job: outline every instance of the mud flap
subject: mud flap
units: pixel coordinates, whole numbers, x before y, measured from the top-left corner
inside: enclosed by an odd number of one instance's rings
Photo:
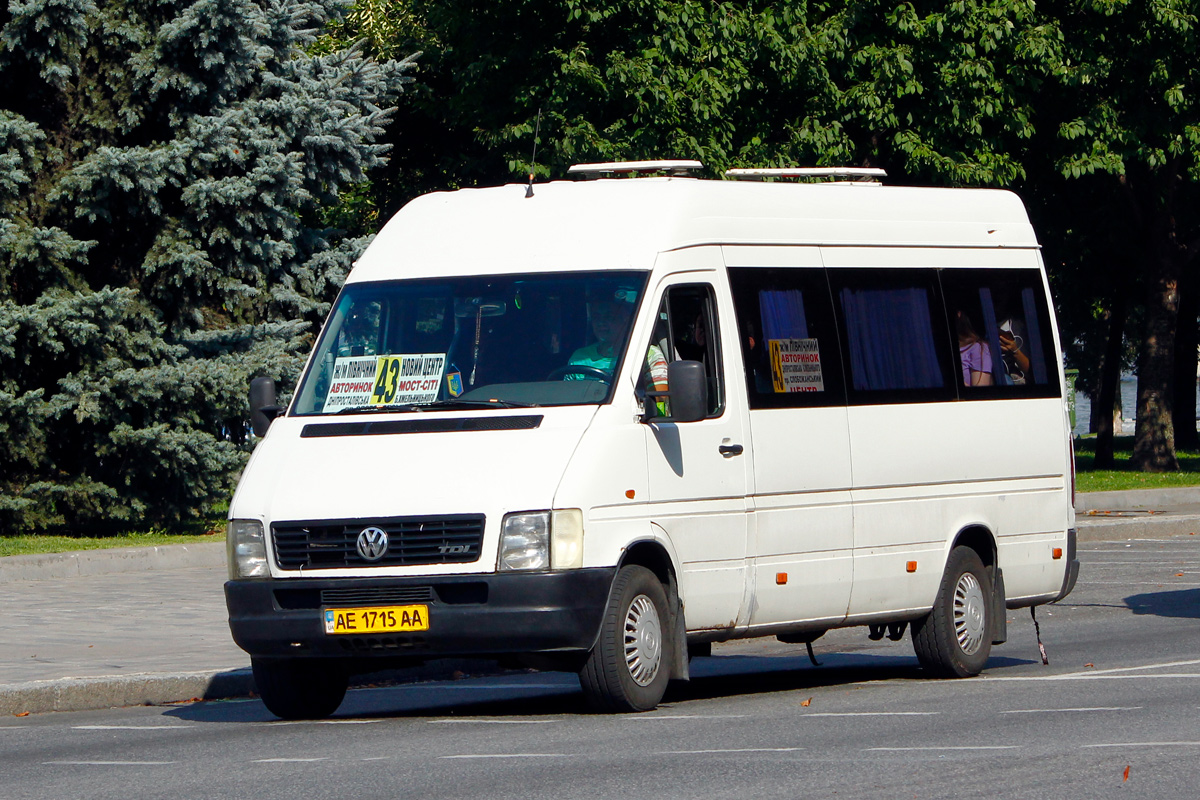
[[[992,641],[993,645],[1003,644],[1007,640],[1006,597],[1002,569],[996,566],[993,581],[992,612],[993,622],[993,636]]]
[[[672,632],[674,645],[672,649],[671,680],[690,681],[688,646],[683,609],[678,591],[677,580],[672,574],[667,589],[668,601],[671,611],[672,623],[670,628]]]

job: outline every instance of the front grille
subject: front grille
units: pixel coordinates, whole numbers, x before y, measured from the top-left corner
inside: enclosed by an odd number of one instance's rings
[[[322,606],[366,606],[390,604],[427,603],[433,599],[432,586],[406,586],[404,587],[381,587],[334,589],[323,589],[320,593]]]
[[[484,515],[450,515],[438,517],[420,517],[371,520],[304,522],[285,522],[272,524],[272,536],[277,562],[284,570],[343,568],[347,567],[424,565],[474,562],[480,557],[484,527]],[[368,527],[380,528],[388,534],[388,548],[382,558],[372,561],[365,560],[355,548],[359,534]]]

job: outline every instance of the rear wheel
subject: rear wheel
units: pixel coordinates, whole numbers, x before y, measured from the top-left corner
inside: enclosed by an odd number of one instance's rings
[[[657,706],[666,690],[673,644],[670,638],[669,612],[665,590],[656,576],[643,566],[631,565],[619,570],[613,585],[598,640],[579,674],[586,699],[594,709],[602,711],[635,712],[651,710]]]
[[[285,720],[318,719],[330,716],[341,704],[348,686],[348,674],[335,662],[317,659],[252,659],[252,669],[259,695],[270,712]]]
[[[993,624],[991,611],[992,585],[991,576],[975,551],[961,545],[951,551],[933,609],[923,618],[912,623],[912,639],[915,652],[922,667],[937,677],[968,677],[976,675],[982,670],[990,654]]]

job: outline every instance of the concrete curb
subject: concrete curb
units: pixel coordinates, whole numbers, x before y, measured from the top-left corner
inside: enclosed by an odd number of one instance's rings
[[[195,700],[220,700],[250,698],[257,692],[251,668],[221,671],[201,671],[178,673],[152,673],[49,680],[0,685],[0,715],[19,715],[60,711],[83,711],[144,705],[152,706],[185,703]],[[382,685],[407,684],[458,679],[469,676],[497,675],[508,671],[492,660],[437,659],[420,666],[353,676],[350,683],[351,689]]]
[[[81,678],[71,678],[0,685],[0,714],[13,715],[54,711],[80,711],[140,705],[156,705],[185,702],[194,698],[210,700],[249,696],[254,687],[252,674],[249,668],[222,672],[192,672],[177,674],[163,674],[153,673]]]
[[[1080,493],[1076,495],[1075,504],[1077,512],[1097,511],[1121,509],[1128,510],[1138,510],[1195,505],[1200,505],[1200,486],[1162,489]]]
[[[58,580],[67,578],[103,574],[136,572],[194,567],[224,567],[226,563],[225,541],[195,544],[101,549],[48,554],[7,556],[0,558],[0,583],[19,581]]]

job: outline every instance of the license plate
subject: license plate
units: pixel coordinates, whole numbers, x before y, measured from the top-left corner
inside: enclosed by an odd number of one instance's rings
[[[356,634],[424,631],[429,629],[428,608],[425,604],[400,606],[345,608],[329,608],[324,611],[325,633],[330,634]]]

